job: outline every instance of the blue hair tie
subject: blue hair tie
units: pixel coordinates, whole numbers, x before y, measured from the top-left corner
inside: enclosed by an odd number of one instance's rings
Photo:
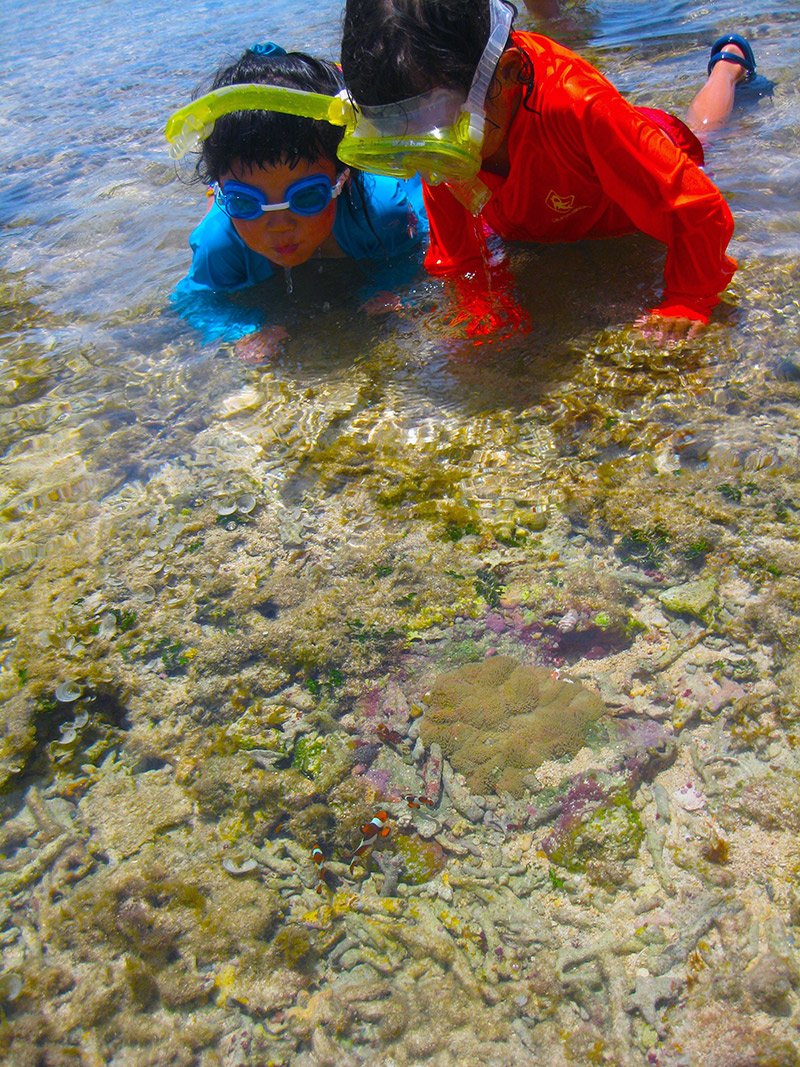
[[[287,55],[286,51],[280,46],[272,42],[258,43],[250,47],[249,51],[262,56],[279,55]]]

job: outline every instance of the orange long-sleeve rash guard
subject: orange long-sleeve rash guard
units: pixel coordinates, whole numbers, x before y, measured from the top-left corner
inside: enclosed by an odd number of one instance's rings
[[[651,120],[637,112],[598,71],[571,51],[540,35],[514,32],[511,41],[531,58],[535,75],[534,91],[526,104],[520,103],[507,134],[510,169],[506,178],[482,170],[479,176],[493,194],[480,215],[494,232],[508,240],[555,242],[614,236],[639,231],[667,245],[663,298],[657,312],[706,320],[736,270],[736,262],[725,253],[733,231],[732,214],[714,183]],[[432,274],[472,271],[482,262],[481,229],[445,186],[425,186],[424,192],[432,237],[425,265]]]

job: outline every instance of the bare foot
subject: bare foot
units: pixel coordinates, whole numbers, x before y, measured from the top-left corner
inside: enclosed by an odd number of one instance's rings
[[[699,335],[703,328],[703,324],[699,321],[674,317],[667,317],[651,314],[645,314],[637,319],[634,324],[648,341],[671,348],[681,341],[691,341]]]

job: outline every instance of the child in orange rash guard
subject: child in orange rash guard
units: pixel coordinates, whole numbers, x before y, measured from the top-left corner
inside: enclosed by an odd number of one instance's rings
[[[641,231],[667,246],[662,302],[642,319],[663,336],[679,336],[706,322],[738,265],[725,251],[733,232],[733,216],[719,191],[701,169],[704,149],[686,124],[662,111],[635,108],[587,61],[542,35],[512,32],[508,37],[486,96],[486,119],[479,176],[491,195],[478,217],[503,239],[554,242],[606,237]],[[347,0],[342,49],[343,74],[356,103],[367,108],[399,102],[444,86],[467,94],[490,33],[490,0]],[[459,316],[473,337],[498,328],[497,287],[487,275],[483,232],[447,184],[427,185],[423,186],[432,237],[425,265],[431,273],[449,275],[461,281],[460,297],[480,310]],[[722,124],[732,109],[736,84],[756,75],[752,51],[744,40],[731,34],[713,46],[708,80],[690,109],[689,120],[700,134]],[[505,322],[515,317],[506,293]],[[483,288],[485,300],[475,302],[476,287]]]

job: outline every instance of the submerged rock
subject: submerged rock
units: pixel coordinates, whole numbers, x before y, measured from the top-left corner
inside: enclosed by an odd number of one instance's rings
[[[187,820],[191,813],[191,803],[178,787],[161,771],[149,771],[138,775],[118,774],[104,776],[79,803],[81,814],[102,847],[111,848],[124,857],[132,855],[161,832]]]
[[[2,726],[0,741],[0,788],[4,787],[12,778],[23,771],[27,761],[34,748],[36,740],[36,718],[34,703],[23,694],[16,694],[3,703]]]
[[[754,821],[767,830],[787,830],[795,833],[800,831],[800,772],[786,769],[753,778],[745,782],[735,794],[727,798],[726,809],[737,812]]]
[[[401,875],[402,880],[414,885],[424,883],[435,877],[446,866],[447,858],[442,847],[434,840],[425,840],[415,833],[397,833],[393,839],[392,846],[394,854],[402,859],[403,869]]]
[[[473,792],[484,794],[493,789],[508,792],[517,798],[522,794],[525,776],[546,760],[574,754],[585,744],[587,726],[601,715],[603,707],[599,697],[579,684],[554,678],[549,670],[520,664],[512,658],[497,656],[478,664],[470,664],[440,676],[431,687],[430,704],[421,722],[421,737],[426,744],[438,743],[455,770],[463,774]]]
[[[607,793],[598,781],[588,780],[574,783],[563,805],[562,813],[554,830],[543,843],[543,851],[553,862],[572,872],[586,872],[592,882],[611,886],[623,883],[627,876],[630,860],[636,856],[644,836],[644,831],[639,817],[625,789]]]
[[[658,599],[668,610],[677,613],[691,615],[703,621],[708,621],[709,614],[715,602],[717,594],[717,585],[712,579],[693,581],[667,589],[660,593]]]

